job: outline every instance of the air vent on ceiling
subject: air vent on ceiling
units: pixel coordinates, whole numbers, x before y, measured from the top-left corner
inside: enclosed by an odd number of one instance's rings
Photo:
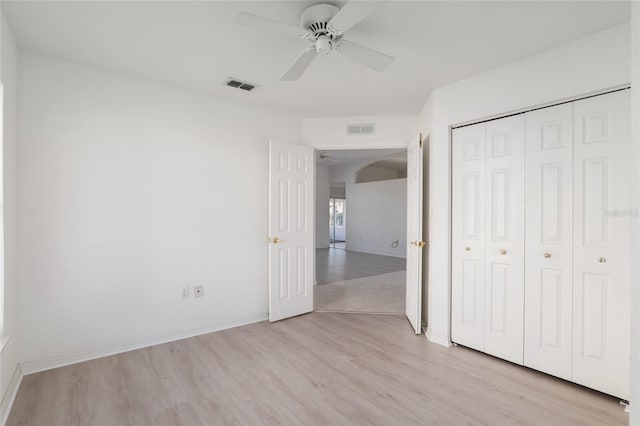
[[[228,86],[236,88],[247,91],[251,91],[255,90],[258,86],[254,84],[234,78],[231,77],[224,83]]]
[[[371,123],[363,123],[365,124],[359,123],[361,124],[347,124],[347,135],[375,135],[375,124]]]

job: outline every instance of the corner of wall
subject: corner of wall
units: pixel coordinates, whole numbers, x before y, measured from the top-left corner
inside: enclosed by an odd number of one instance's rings
[[[16,365],[14,372],[8,385],[6,391],[2,396],[2,399],[0,403],[0,425],[4,426],[6,423],[11,409],[16,397],[21,384],[22,380],[24,376],[21,367],[18,365]]]
[[[636,285],[632,287],[631,302],[631,384],[630,425],[640,426],[640,286]],[[631,62],[632,102],[632,117],[638,117],[640,113],[640,2],[632,2],[631,35]],[[633,168],[632,181],[632,208],[634,212],[640,210],[640,172],[637,167],[640,162],[640,120],[632,120],[633,125],[632,134],[632,162],[637,166]],[[632,272],[632,282],[636,283],[640,282],[640,229],[640,217],[634,217],[632,221],[632,261],[634,265]]]
[[[9,25],[0,6],[0,79],[3,85],[2,126],[2,200],[4,207],[2,214],[3,255],[2,283],[2,324],[6,342],[0,353],[0,374],[1,416],[3,423],[7,416],[22,376],[18,363],[19,349],[19,339],[17,301],[17,266],[16,262],[17,250],[17,183],[17,108],[19,52]]]

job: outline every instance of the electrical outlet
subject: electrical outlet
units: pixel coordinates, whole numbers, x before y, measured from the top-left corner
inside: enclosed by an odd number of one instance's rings
[[[182,288],[182,299],[188,299],[190,296],[190,286],[187,286]]]
[[[198,298],[204,296],[204,292],[203,287],[202,285],[198,285],[193,287],[194,291],[194,297]]]

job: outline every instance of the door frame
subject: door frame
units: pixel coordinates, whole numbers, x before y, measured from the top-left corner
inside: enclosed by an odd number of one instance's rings
[[[335,220],[336,214],[336,200],[342,200],[346,205],[346,198],[342,197],[331,197],[330,195],[329,199],[332,200],[333,198],[333,223],[330,222],[330,231],[331,229],[331,225],[333,225],[333,233],[332,237],[330,236],[329,240],[330,248],[332,242],[331,240],[333,236],[333,243],[335,246],[336,240],[335,236],[336,234],[335,230],[336,226]],[[343,215],[343,223],[341,227],[341,228],[345,228],[344,232],[345,234],[345,239],[343,240],[338,241],[340,242],[344,242],[346,245],[346,226],[344,222],[345,222],[346,215],[347,214]]]
[[[310,145],[314,150],[314,161],[315,159],[315,152],[320,151],[357,150],[372,150],[401,149],[407,151],[411,142],[407,142],[403,145],[395,144],[384,145],[374,142],[359,142],[361,143],[345,144],[338,145],[329,143],[320,145]],[[314,230],[317,222],[316,213],[316,202],[317,170],[313,180],[313,218]],[[313,265],[314,287],[317,286],[316,275],[316,247],[317,243],[316,238],[316,234],[314,231],[313,236]],[[428,134],[422,138],[427,141],[429,137]],[[425,284],[423,280],[422,285],[424,289]],[[315,309],[315,296],[314,298],[314,311]],[[423,233],[425,225],[423,221]],[[429,188],[423,188],[423,190]],[[425,260],[423,256],[423,262]]]

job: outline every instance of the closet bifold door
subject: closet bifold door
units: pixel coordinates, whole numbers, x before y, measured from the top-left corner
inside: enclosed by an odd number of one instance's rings
[[[572,381],[627,400],[630,392],[630,247],[631,184],[630,141],[630,102],[629,89],[574,102],[574,208],[575,212],[574,233],[573,338]]]
[[[526,207],[525,292],[524,365],[571,381],[572,319],[572,296],[573,206],[573,104],[565,104],[525,113],[526,176],[525,181]]]
[[[479,350],[484,350],[485,289],[484,285],[485,271],[485,188],[485,123],[454,129],[452,133],[452,310],[452,323],[451,328],[453,342]]]
[[[486,200],[485,237],[485,352],[518,364],[523,364],[524,306],[524,113],[514,116],[492,121],[486,123],[485,200]]]

